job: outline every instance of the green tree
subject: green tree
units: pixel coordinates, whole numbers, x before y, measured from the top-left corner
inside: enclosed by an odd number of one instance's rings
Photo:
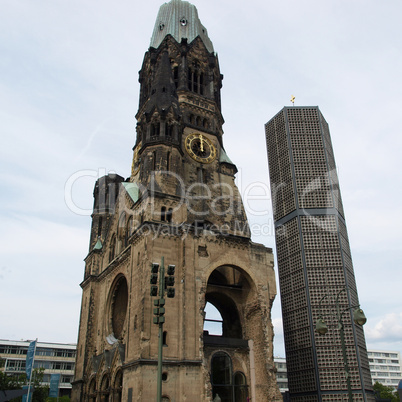
[[[32,402],[45,402],[48,396],[49,391],[49,387],[41,384],[43,380],[44,368],[35,368],[32,373],[32,378],[31,385],[34,390],[32,397]],[[0,372],[0,390],[9,390],[22,389],[22,386],[28,384],[27,378],[25,374],[13,375],[7,374],[3,372]],[[17,402],[22,401],[22,397],[12,399],[12,402]]]
[[[392,387],[386,386],[376,381],[373,387],[375,393],[382,399],[388,399],[393,402],[400,402],[399,395],[395,390],[394,387]]]
[[[49,392],[49,388],[48,386],[44,386],[42,385],[44,373],[45,368],[41,367],[42,368],[37,368],[33,370],[32,377],[32,384],[34,388],[32,402],[45,402],[48,396]]]
[[[6,374],[5,372],[1,371],[0,372],[0,390],[10,390],[21,389],[25,382],[25,375],[21,374],[22,375],[14,375]]]

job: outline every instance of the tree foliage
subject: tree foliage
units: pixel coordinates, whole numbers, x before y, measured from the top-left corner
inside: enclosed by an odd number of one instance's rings
[[[388,399],[393,402],[400,402],[399,395],[397,392],[394,387],[386,386],[376,381],[373,387],[374,391],[379,398],[384,399]]]
[[[24,374],[20,374],[10,375],[2,371],[0,371],[0,390],[11,390],[22,389],[22,387],[25,383],[26,379],[26,377]]]
[[[44,368],[35,368],[32,373],[32,378],[31,385],[34,390],[32,397],[32,402],[45,402],[48,396],[49,391],[49,387],[41,384],[43,380]],[[0,390],[11,390],[22,389],[23,386],[28,384],[27,378],[25,374],[21,374],[11,375],[0,371]],[[13,398],[12,402],[18,402],[22,401],[22,397],[17,398]]]

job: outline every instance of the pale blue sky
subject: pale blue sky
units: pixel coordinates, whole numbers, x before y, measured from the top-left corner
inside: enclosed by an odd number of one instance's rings
[[[135,115],[138,105],[138,72],[149,44],[160,2],[155,0],[144,2],[92,0],[83,1],[4,0],[0,17],[0,130],[2,141],[0,152],[2,190],[0,194],[1,212],[0,241],[0,339],[35,339],[57,342],[76,342],[81,296],[79,284],[82,279],[89,238],[90,218],[73,213],[65,203],[65,184],[77,172],[85,171],[87,176],[74,182],[71,198],[80,209],[91,209],[95,175],[115,171],[125,177],[129,175],[135,135]],[[402,351],[402,303],[400,278],[402,231],[400,150],[401,146],[401,77],[402,65],[400,23],[402,4],[399,0],[351,0],[347,1],[293,0],[278,2],[251,0],[244,2],[201,0],[194,3],[217,51],[223,75],[222,106],[225,122],[224,145],[229,156],[239,168],[238,183],[244,197],[249,184],[261,182],[260,191],[269,184],[263,125],[296,95],[296,106],[318,105],[330,126],[344,205],[361,304],[368,318],[365,328],[368,347]],[[253,236],[255,241],[274,247],[271,216],[255,214],[269,207],[269,196],[265,201],[250,201],[248,213],[251,224],[262,226],[270,235]],[[278,296],[272,313],[276,328],[275,354],[284,356]]]

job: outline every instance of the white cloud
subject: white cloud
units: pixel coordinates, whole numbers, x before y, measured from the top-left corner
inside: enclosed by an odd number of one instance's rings
[[[390,312],[392,313],[385,314],[377,318],[368,320],[364,327],[367,345],[367,349],[372,350],[380,350],[402,351],[402,312]]]

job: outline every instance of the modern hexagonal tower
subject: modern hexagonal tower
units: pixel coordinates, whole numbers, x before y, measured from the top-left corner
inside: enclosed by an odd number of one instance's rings
[[[374,399],[363,328],[354,323],[353,311],[359,306],[357,290],[334,157],[328,125],[318,107],[285,107],[265,125],[272,196],[274,211],[276,242],[289,389],[292,401],[339,401],[344,400],[369,401]],[[328,327],[328,334],[320,335],[314,330],[318,319],[325,320]],[[344,332],[344,348],[342,348],[342,336]]]

